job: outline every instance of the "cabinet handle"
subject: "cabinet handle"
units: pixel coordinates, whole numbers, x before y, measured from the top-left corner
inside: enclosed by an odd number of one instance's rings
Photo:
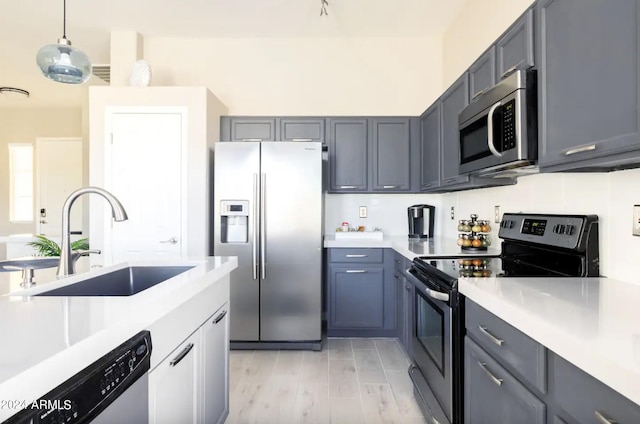
[[[454,177],[453,178],[449,178],[444,181],[447,183],[456,181],[456,179],[458,178]]]
[[[478,325],[479,330],[492,341],[496,345],[501,347],[504,341],[503,340],[498,338],[489,332],[486,327],[484,327],[480,325]]]
[[[429,184],[425,184],[421,185],[421,188],[427,188],[433,186],[433,183],[427,183]]]
[[[175,358],[170,361],[170,366],[175,366],[183,359],[187,356],[192,349],[194,345],[193,343],[189,343]]]
[[[346,273],[365,273],[368,271],[364,270],[346,270]]]
[[[241,139],[241,141],[246,142],[260,142],[264,140],[261,138],[243,138],[245,139]]]
[[[394,279],[398,280],[401,278],[396,274],[394,274]]]
[[[594,151],[596,148],[596,144],[591,144],[593,145],[589,145],[576,148],[565,151],[565,156],[573,155],[573,154],[591,151]]]
[[[385,185],[384,184],[383,189],[391,189],[398,188],[398,186],[394,185]]]
[[[213,324],[217,324],[218,323],[226,316],[227,312],[226,310],[222,312],[215,318],[214,317]]]
[[[486,88],[482,90],[481,90],[474,95],[471,100],[471,102],[475,101],[477,98],[486,93],[489,89],[490,88]]]
[[[346,257],[349,258],[363,258],[369,256],[365,254],[347,254]]]
[[[409,285],[408,284],[405,288],[406,291],[409,292],[411,291],[411,286]]]
[[[486,366],[486,363],[481,362],[477,361],[478,364],[481,368],[487,375],[496,385],[501,386],[504,379],[500,379],[496,377],[490,372]]]
[[[501,80],[505,78],[513,73],[517,70],[517,66],[513,66],[504,71],[500,78]]]
[[[353,185],[344,185],[339,187],[342,189],[354,189],[357,187]]]
[[[598,421],[603,424],[617,424],[618,422],[616,420],[608,418],[605,417],[604,414],[596,410],[594,413]]]
[[[297,142],[309,142],[314,141],[310,138],[293,138],[292,141]]]

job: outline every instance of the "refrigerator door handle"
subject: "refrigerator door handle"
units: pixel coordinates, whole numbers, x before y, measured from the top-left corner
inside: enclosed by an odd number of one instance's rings
[[[266,212],[266,174],[262,172],[261,177],[261,185],[260,194],[261,198],[260,211],[260,252],[261,276],[262,280],[266,279]]]
[[[253,279],[256,280],[258,279],[258,231],[259,226],[258,215],[258,204],[259,200],[258,181],[258,174],[254,172],[253,177],[253,223],[252,246],[252,265]]]

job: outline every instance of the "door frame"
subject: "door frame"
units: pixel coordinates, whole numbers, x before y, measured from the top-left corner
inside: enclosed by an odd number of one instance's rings
[[[40,185],[40,177],[41,172],[40,168],[41,164],[40,153],[40,147],[43,143],[50,142],[58,142],[62,141],[79,142],[81,151],[81,157],[84,158],[84,152],[83,137],[37,137],[35,142],[34,161],[34,214],[35,234],[42,234],[41,229],[39,212],[41,208],[40,199],[41,190]],[[83,209],[82,224],[82,229],[85,230],[85,217],[87,214]],[[84,159],[80,164],[83,177],[84,175]]]
[[[181,178],[180,191],[181,202],[180,213],[180,253],[181,257],[186,257],[188,252],[188,227],[187,223],[188,185],[188,112],[186,107],[128,106],[107,106],[105,110],[104,141],[104,189],[111,192],[112,184],[112,140],[113,116],[117,114],[177,114],[181,116],[181,158],[180,162],[181,170],[180,174]],[[103,243],[102,251],[105,261],[104,265],[113,265],[113,252],[111,248],[113,242],[112,221],[107,213],[102,213]]]

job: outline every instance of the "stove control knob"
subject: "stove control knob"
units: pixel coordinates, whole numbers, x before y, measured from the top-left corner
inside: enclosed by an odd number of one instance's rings
[[[573,235],[575,228],[575,226],[573,225],[566,225],[565,230],[565,234],[570,236]]]

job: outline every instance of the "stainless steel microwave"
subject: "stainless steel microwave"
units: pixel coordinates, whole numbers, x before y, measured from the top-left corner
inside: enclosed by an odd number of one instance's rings
[[[459,114],[459,173],[464,174],[473,174],[487,176],[498,176],[505,171],[519,168],[536,169],[538,144],[537,135],[537,86],[535,70],[516,70],[494,86],[482,92],[466,107]]]

